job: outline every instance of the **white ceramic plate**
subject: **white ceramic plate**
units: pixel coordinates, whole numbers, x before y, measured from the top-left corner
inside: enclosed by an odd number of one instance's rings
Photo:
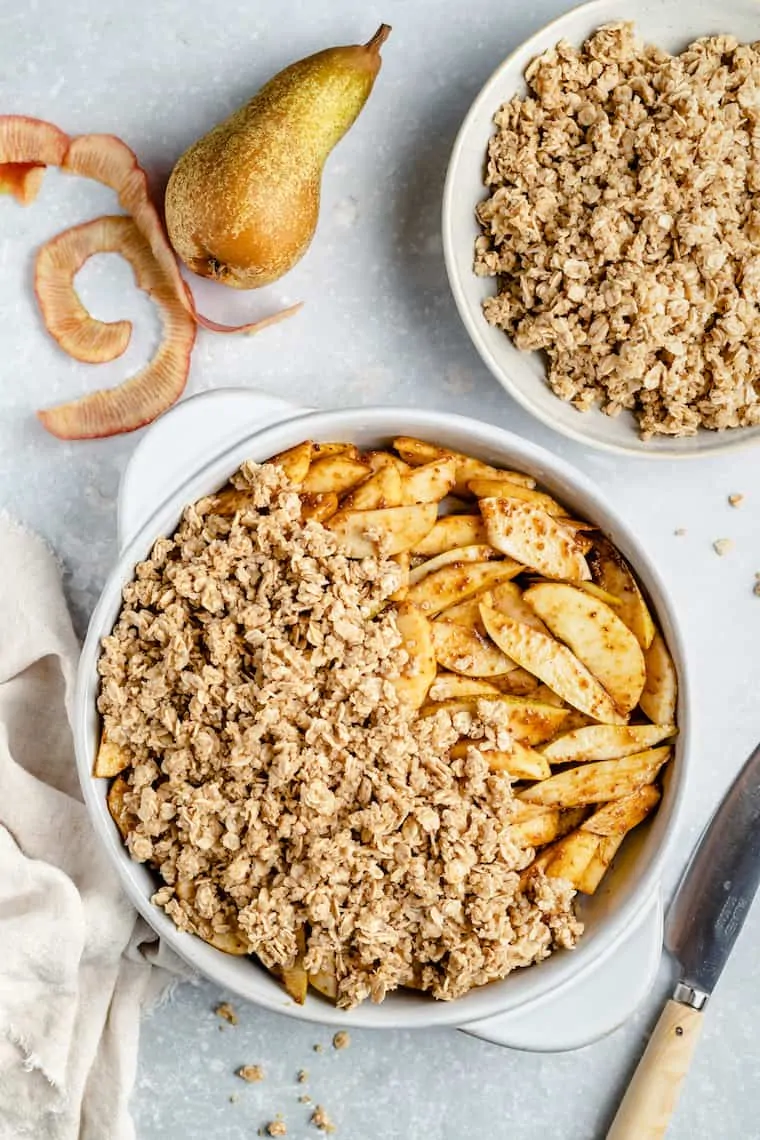
[[[474,243],[480,231],[475,218],[475,207],[485,196],[483,169],[488,142],[493,130],[492,117],[502,103],[527,90],[522,76],[529,61],[564,38],[579,46],[597,27],[613,21],[633,20],[641,37],[667,50],[677,52],[698,37],[720,33],[734,34],[741,42],[760,39],[760,8],[754,0],[615,0],[595,0],[565,13],[522,44],[494,73],[476,98],[457,136],[450,161],[443,199],[443,245],[449,280],[459,312],[477,350],[495,377],[520,404],[550,427],[585,444],[620,453],[670,459],[708,455],[760,441],[760,427],[736,429],[720,433],[702,430],[694,437],[678,439],[663,437],[645,442],[641,440],[630,412],[613,419],[596,410],[582,413],[553,394],[546,381],[542,356],[517,350],[503,331],[489,326],[482,314],[482,301],[494,292],[494,279],[476,277],[472,270]]]
[[[533,1002],[576,991],[581,982],[593,986],[592,972],[618,952],[656,896],[662,863],[671,839],[685,781],[688,740],[688,687],[677,619],[660,577],[633,535],[595,486],[570,465],[535,445],[485,423],[443,413],[393,408],[369,408],[299,415],[259,430],[248,426],[239,407],[240,395],[209,433],[201,400],[184,403],[161,419],[144,438],[126,474],[123,489],[133,501],[121,503],[122,551],[94,611],[80,663],[73,723],[78,769],[85,800],[95,827],[131,901],[172,949],[210,979],[241,997],[299,1018],[348,1026],[394,1026],[463,1025],[508,1012],[526,1011]],[[378,447],[401,433],[420,436],[497,464],[527,471],[580,515],[596,522],[632,562],[654,606],[674,654],[680,678],[679,723],[681,727],[663,801],[654,819],[629,839],[599,893],[581,904],[588,930],[574,952],[558,952],[545,962],[447,1003],[409,992],[391,994],[380,1006],[367,1003],[350,1012],[340,1011],[317,995],[310,994],[304,1007],[293,1003],[274,979],[249,959],[230,957],[177,929],[167,915],[149,902],[157,884],[149,869],[130,860],[104,801],[109,783],[91,776],[100,730],[96,706],[100,641],[111,629],[119,609],[122,587],[158,536],[174,532],[184,505],[220,487],[245,458],[263,460],[306,438],[352,440],[362,447]],[[595,1035],[580,1023],[557,1047]],[[153,463],[150,456],[172,456],[170,465]],[[237,438],[232,438],[230,424],[239,424]],[[630,988],[631,979],[623,977],[617,984]],[[603,1002],[604,986],[593,991]],[[541,1048],[543,1042],[531,1040],[528,1047]],[[279,413],[267,405],[267,419]]]

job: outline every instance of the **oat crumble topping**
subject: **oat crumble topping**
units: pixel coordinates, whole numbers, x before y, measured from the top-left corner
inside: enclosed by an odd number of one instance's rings
[[[728,496],[728,502],[732,507],[737,508],[744,502],[745,494],[735,493]]]
[[[512,740],[494,708],[418,717],[399,701],[392,680],[406,660],[391,607],[371,618],[400,583],[395,561],[347,559],[330,531],[313,521],[301,522],[299,500],[277,467],[246,463],[232,480],[253,502],[230,519],[214,513],[210,498],[187,508],[176,535],[159,539],[124,590],[122,611],[99,661],[102,684],[98,705],[109,739],[131,751],[124,804],[129,820],[127,844],[133,858],[151,865],[163,881],[153,898],[180,927],[233,952],[256,954],[269,969],[294,966],[301,932],[306,935],[305,969],[336,973],[339,1006],[346,1008],[409,983],[445,1000],[544,958],[556,947],[573,947],[580,933],[570,884],[536,874],[521,884],[520,872],[532,861],[533,849],[519,847],[505,835],[514,803],[508,777],[490,771],[484,755],[473,747],[460,759],[447,759],[447,750],[463,736],[506,748]],[[236,1025],[234,1010],[225,1002],[216,1013]]]
[[[713,549],[718,556],[722,557],[728,554],[734,546],[734,541],[729,538],[722,538],[714,541],[713,544]]]
[[[535,59],[526,70],[527,96],[516,96],[495,113],[496,131],[489,144],[486,181],[489,196],[476,211],[483,231],[476,243],[475,272],[499,278],[498,294],[484,302],[485,319],[506,331],[520,350],[544,350],[548,356],[548,381],[555,393],[584,411],[597,403],[608,416],[630,408],[638,419],[642,437],[694,435],[699,427],[717,429],[760,424],[760,44],[741,44],[727,34],[699,39],[677,57],[637,40],[630,22],[600,27],[580,49],[564,41]]]
[[[350,1045],[351,1039],[349,1033],[345,1031],[338,1031],[333,1038],[333,1047],[337,1050],[344,1050]]]
[[[266,1132],[271,1137],[283,1137],[287,1135],[287,1127],[283,1119],[275,1119],[266,1126]]]

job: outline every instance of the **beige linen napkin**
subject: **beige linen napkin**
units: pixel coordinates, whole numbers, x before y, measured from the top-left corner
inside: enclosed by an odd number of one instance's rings
[[[78,784],[69,721],[71,713],[78,646],[68,614],[55,559],[41,541],[0,514],[0,1140],[132,1140],[135,1134],[126,1108],[135,1073],[140,1005],[157,997],[171,977],[161,965],[185,972],[171,952],[161,954],[152,934],[127,901],[89,823]]]

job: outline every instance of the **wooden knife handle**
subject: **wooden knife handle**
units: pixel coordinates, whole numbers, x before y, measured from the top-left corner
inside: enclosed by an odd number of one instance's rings
[[[661,1140],[665,1136],[702,1027],[702,1012],[670,999],[663,1010],[645,1051],[636,1069],[607,1136],[607,1140]]]

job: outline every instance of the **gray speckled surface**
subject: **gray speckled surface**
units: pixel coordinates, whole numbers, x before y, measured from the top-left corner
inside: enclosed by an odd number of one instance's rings
[[[309,302],[298,318],[253,340],[199,336],[188,391],[224,385],[252,385],[314,405],[391,402],[469,412],[524,433],[562,454],[604,484],[660,564],[683,618],[697,696],[693,772],[682,827],[664,886],[670,888],[707,813],[760,732],[756,700],[760,603],[750,590],[760,563],[758,452],[679,466],[625,461],[591,453],[536,425],[509,401],[484,370],[460,326],[446,284],[439,239],[439,203],[446,161],[456,128],[480,84],[511,47],[566,6],[559,0],[480,0],[476,7],[451,1],[391,0],[364,10],[346,0],[279,3],[133,0],[124,8],[113,0],[31,0],[0,6],[0,82],[2,109],[49,117],[69,131],[114,131],[134,146],[159,186],[181,149],[286,62],[331,43],[367,38],[381,18],[395,25],[380,82],[364,115],[328,165],[320,230],[312,250],[287,280],[259,294],[235,295],[200,284],[196,290],[208,314],[230,321],[302,298]],[[296,1070],[310,1069],[309,1092],[326,1106],[347,1140],[457,1140],[472,1135],[537,1140],[584,1140],[599,1137],[669,984],[665,962],[657,989],[640,1014],[618,1033],[576,1055],[534,1056],[502,1050],[456,1033],[353,1032],[351,1049],[335,1054],[328,1033],[252,1008],[240,1009],[240,1025],[220,1029],[211,1009],[221,996],[208,985],[186,986],[145,1022],[134,1106],[139,1139],[240,1140],[282,1111],[291,1137],[317,1136],[297,1098]],[[113,258],[93,260],[78,281],[96,316],[135,318],[136,338],[124,358],[97,371],[68,360],[44,334],[30,293],[34,248],[65,226],[114,208],[111,194],[103,188],[50,171],[37,204],[25,211],[0,198],[0,503],[46,535],[63,560],[69,597],[81,630],[115,552],[115,498],[120,472],[135,443],[133,438],[65,445],[42,434],[32,409],[129,375],[155,341],[158,322],[147,299],[132,289],[129,270]],[[759,972],[754,947],[760,934],[760,910],[755,910],[708,1014],[705,1033],[671,1136],[747,1140],[760,1136]],[[267,1070],[263,1084],[246,1086],[232,1075],[238,1064],[258,1062]],[[729,556],[717,559],[710,542],[726,535],[737,542]],[[725,497],[736,490],[748,493],[744,507],[732,511]]]

